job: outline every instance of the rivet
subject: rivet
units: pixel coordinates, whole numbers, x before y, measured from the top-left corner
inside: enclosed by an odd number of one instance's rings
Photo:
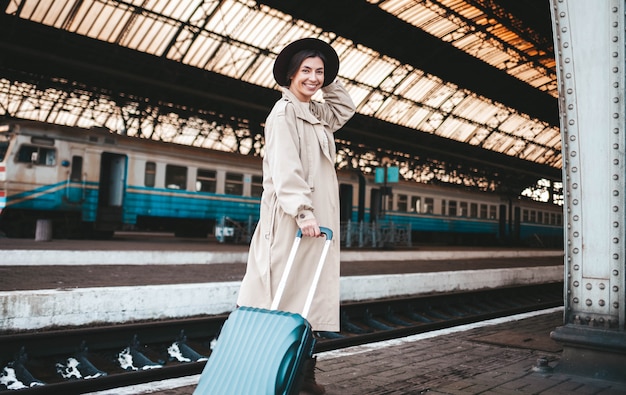
[[[577,271],[578,269],[579,271],[579,264],[575,264],[573,267],[573,269]]]
[[[587,283],[585,286],[585,287],[587,290],[591,290],[592,289],[592,285],[591,283]]]
[[[605,285],[604,283],[600,283],[599,285],[599,289],[602,290],[604,290],[606,286]]]
[[[577,231],[573,233],[574,238],[575,237],[578,237],[579,235],[579,231],[578,233]]]
[[[574,172],[574,173],[578,171],[576,170],[578,170],[576,166],[575,166],[573,167],[572,168],[572,172]]]
[[[615,253],[612,255],[612,256],[614,260],[618,260],[619,258],[619,254]]]
[[[573,251],[574,254],[578,254],[579,253],[579,249],[578,248],[574,248]]]
[[[601,298],[598,302],[598,303],[600,306],[604,306],[605,305],[605,301],[602,299]]]
[[[591,299],[586,299],[585,304],[588,306],[592,306],[592,303]],[[587,318],[588,320],[590,319],[588,318]]]
[[[619,211],[619,207],[617,206],[613,206],[613,212],[618,212]]]
[[[618,226],[619,228],[619,222],[615,221],[613,223],[613,227],[617,228]]]
[[[619,243],[619,238],[615,238],[617,237],[613,238],[613,243],[615,243],[615,244]]]
[[[574,281],[573,284],[574,287],[578,287],[579,286],[579,282],[578,281]]]
[[[613,192],[613,196],[619,196],[619,191],[615,190]]]
[[[612,273],[614,276],[618,276],[619,275],[619,271],[615,269],[612,271]]]
[[[574,298],[573,299],[574,304],[575,303],[579,303],[579,299],[576,297]]]
[[[577,152],[576,151],[572,151],[570,155],[570,156],[575,157],[577,156]]]
[[[615,285],[612,287],[613,292],[619,292],[619,287]]]
[[[614,302],[613,305],[614,308],[617,309],[619,308],[619,304],[618,302]]]
[[[572,203],[574,204],[572,205],[577,205],[578,203],[578,199],[573,199]]]

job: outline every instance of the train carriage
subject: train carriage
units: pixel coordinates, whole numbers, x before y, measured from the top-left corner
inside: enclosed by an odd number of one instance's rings
[[[203,237],[222,229],[225,221],[232,225],[246,226],[249,235],[258,219],[260,198],[262,191],[261,158],[120,135],[103,129],[83,129],[31,121],[11,121],[0,124],[0,228],[8,237],[33,237],[37,219],[52,219],[55,237],[89,236],[108,237],[116,230],[148,230],[173,232],[177,235]],[[560,206],[519,198],[502,197],[494,193],[472,191],[452,186],[425,184],[402,180],[391,185],[376,184],[372,176],[342,169],[338,174],[340,186],[342,241],[349,245],[346,234],[354,235],[366,227],[382,232],[392,229],[403,231],[409,242],[422,243],[483,245],[492,244],[529,244],[553,247],[561,246],[563,238],[562,210]]]

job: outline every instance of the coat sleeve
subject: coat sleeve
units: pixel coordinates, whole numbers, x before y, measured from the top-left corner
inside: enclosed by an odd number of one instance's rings
[[[266,140],[265,153],[278,202],[285,213],[294,217],[298,223],[307,219],[314,218],[312,200],[311,189],[306,180],[302,162],[300,158],[300,143],[296,126],[296,117],[295,110],[290,103],[286,103],[283,109],[277,112],[271,122],[266,128],[265,135]]]
[[[316,117],[327,124],[329,130],[333,133],[339,129],[354,115],[356,108],[348,92],[339,81],[335,81],[322,89],[324,103],[312,102],[311,111]]]

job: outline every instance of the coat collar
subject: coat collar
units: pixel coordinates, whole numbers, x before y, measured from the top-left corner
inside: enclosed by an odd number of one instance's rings
[[[333,137],[331,133],[327,133],[324,126],[325,124],[315,117],[310,110],[310,103],[306,103],[299,101],[293,93],[286,87],[281,87],[283,95],[283,100],[291,102],[294,106],[297,117],[304,120],[312,125],[315,132],[316,137],[324,155],[331,163],[334,163],[336,154],[335,147],[333,143]]]
[[[296,111],[296,116],[312,124],[321,124],[321,121],[314,116],[309,109],[310,103],[306,102],[302,102],[298,100],[294,94],[286,87],[281,87],[283,99],[288,101],[292,103]]]

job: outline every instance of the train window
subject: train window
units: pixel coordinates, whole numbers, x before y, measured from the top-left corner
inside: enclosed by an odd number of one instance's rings
[[[55,149],[51,148],[47,148],[27,145],[20,146],[17,156],[17,161],[23,163],[31,163],[39,165],[45,165],[52,166],[56,164],[56,153]]]
[[[187,175],[187,168],[182,166],[172,165],[166,165],[165,184],[167,189],[175,189],[184,190],[186,189]]]
[[[433,214],[434,212],[434,199],[432,198],[425,198],[424,201],[423,213],[429,214]]]
[[[488,206],[485,204],[481,204],[480,207],[480,218],[484,218],[484,219],[488,218]]]
[[[529,222],[534,223],[536,222],[536,212],[533,210],[531,210],[530,213]]]
[[[144,181],[144,185],[148,187],[154,187],[155,185],[156,173],[156,166],[155,162],[146,162],[145,164]]]
[[[251,196],[254,197],[261,197],[263,190],[263,176],[254,175],[252,176],[251,187]]]
[[[421,207],[421,198],[418,196],[412,196],[411,199],[411,204],[410,211],[413,212],[420,213]]]
[[[470,206],[470,217],[475,218],[479,217],[478,216],[478,204],[476,203],[471,203]]]
[[[9,143],[8,141],[0,141],[0,162],[4,161],[4,159],[6,155],[8,149]]]
[[[459,215],[462,216],[467,217],[469,216],[468,207],[468,203],[466,202],[460,202],[459,205]]]
[[[449,216],[456,216],[457,214],[457,203],[458,202],[450,200],[448,204],[449,206],[448,210]]]
[[[561,214],[557,214],[556,219],[556,225],[562,225],[562,216]]]
[[[497,219],[497,207],[494,205],[490,205],[489,208],[489,218],[492,219]]]
[[[401,212],[407,212],[408,210],[407,204],[408,202],[408,196],[403,194],[398,194],[397,197],[397,210]]]
[[[201,192],[206,192],[215,193],[217,188],[217,172],[214,170],[198,169],[197,173],[196,184],[196,191]]]
[[[537,211],[537,222],[539,223],[543,223],[543,212],[539,211],[538,213]]]
[[[446,210],[446,200],[444,199],[442,199],[441,204],[441,210],[440,214],[442,215],[446,215],[447,211]]]
[[[226,180],[224,188],[226,194],[237,195],[243,195],[243,174],[237,173],[226,173]]]
[[[82,181],[82,177],[83,159],[81,156],[73,156],[72,159],[71,165],[70,180],[73,182],[80,182]]]
[[[526,209],[523,210],[522,218],[522,222],[529,222],[529,211]]]

